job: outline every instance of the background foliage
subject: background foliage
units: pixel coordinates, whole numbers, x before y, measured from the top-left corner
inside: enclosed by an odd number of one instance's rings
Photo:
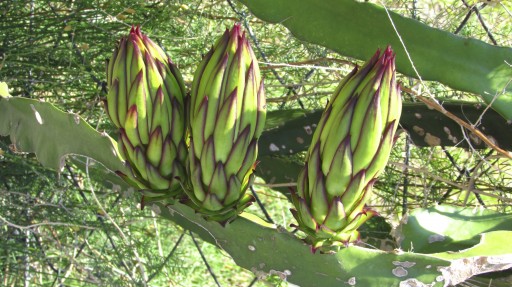
[[[61,109],[78,114],[99,130],[111,133],[112,127],[103,111],[101,100],[105,93],[105,60],[109,58],[116,41],[134,24],[142,24],[142,30],[164,47],[182,71],[187,85],[191,83],[193,72],[202,55],[222,32],[236,21],[241,21],[249,30],[253,45],[262,65],[270,111],[281,114],[290,109],[312,110],[322,108],[338,82],[358,61],[343,57],[325,48],[299,41],[280,25],[268,24],[254,17],[239,3],[223,1],[1,1],[0,6],[0,81],[8,82],[12,96],[23,96],[53,103]],[[150,210],[141,211],[135,204],[137,195],[104,188],[76,169],[73,162],[68,162],[61,173],[43,169],[32,154],[16,155],[7,137],[0,140],[0,258],[0,280],[4,286],[35,285],[97,285],[244,286],[287,285],[276,276],[257,282],[253,274],[239,267],[222,251],[195,238],[192,234],[158,217]],[[495,211],[510,212],[511,162],[500,158],[494,150],[436,146],[427,148],[414,147],[403,133],[393,151],[389,166],[379,180],[372,204],[389,222],[397,223],[402,213],[413,207],[429,207],[441,202],[459,206],[484,206]],[[505,1],[492,5],[477,2],[457,1],[394,1],[377,3],[393,11],[439,28],[504,46],[511,46],[511,4]],[[266,209],[254,205],[249,211],[287,228],[291,222],[285,187],[279,193],[276,186],[260,185],[253,186]],[[436,98],[446,101],[459,100],[480,102],[479,97],[450,89],[438,83],[431,82],[422,87],[415,79],[402,78],[405,87],[421,93],[426,87]],[[377,247],[395,248],[393,241],[387,240]],[[404,92],[404,100],[410,103],[418,101],[410,94]],[[299,152],[294,158],[299,162],[302,156]]]

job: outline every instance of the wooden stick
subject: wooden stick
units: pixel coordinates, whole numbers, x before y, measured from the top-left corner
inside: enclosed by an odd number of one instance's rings
[[[402,86],[402,90],[415,96],[419,100],[425,104],[430,108],[435,109],[465,128],[471,132],[479,138],[484,142],[491,148],[497,151],[497,152],[510,159],[512,159],[512,153],[503,149],[498,146],[479,130],[472,125],[466,122],[445,109],[443,106],[433,100],[423,96],[417,94],[414,90]]]

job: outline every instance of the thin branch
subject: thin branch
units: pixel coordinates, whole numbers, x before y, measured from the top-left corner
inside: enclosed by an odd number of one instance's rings
[[[43,256],[44,260],[53,271],[58,274],[60,270],[58,270],[48,258],[48,257],[41,243],[41,238],[35,233],[37,232],[32,232],[32,236],[34,237],[36,245],[39,250]]]
[[[270,184],[260,183],[256,183],[252,184],[255,185],[259,186],[272,188],[281,187],[294,187],[298,184],[295,182],[291,182],[289,183],[276,183]]]
[[[193,241],[193,242],[197,249],[208,271],[214,280],[217,286],[220,287],[222,287],[221,286],[216,276],[203,253],[201,249],[192,232],[190,231],[189,230],[189,235],[190,235]]]
[[[456,34],[458,34],[463,28],[467,23],[471,16],[473,12],[473,9],[470,9],[467,13],[463,20],[462,21],[453,33]]]
[[[63,226],[87,229],[95,230],[97,228],[88,226],[82,225],[73,224],[60,222],[48,222],[33,224],[25,226],[15,224],[11,222],[4,218],[4,217],[0,216],[0,220],[2,221],[9,226],[22,230],[28,230],[36,227],[45,226]]]
[[[427,170],[423,168],[420,168],[408,166],[408,169],[420,174],[427,174],[432,178],[436,180],[458,188],[462,190],[464,190],[476,193],[501,200],[505,202],[512,203],[512,199],[510,198],[505,197],[496,195],[476,189],[460,184],[454,182],[446,179],[442,177],[431,173]],[[405,165],[403,163],[395,162],[389,162],[389,164],[402,168],[405,168]]]
[[[227,0],[228,4],[235,13],[235,14],[239,15],[247,32],[251,39],[258,52],[261,56],[265,62],[269,62],[268,58],[264,52],[261,48],[258,40],[252,31],[247,20],[246,15],[242,10],[242,12],[238,11],[234,5],[231,0]],[[274,76],[282,85],[286,84],[284,79],[282,79],[278,73],[273,69],[270,70]],[[288,89],[287,95],[293,94],[296,95],[298,89],[300,87],[292,87]],[[301,108],[304,109],[304,106],[300,99],[296,99]],[[313,70],[306,74],[305,78],[309,78]],[[282,109],[282,104],[281,107]]]
[[[474,11],[481,25],[484,29],[487,35],[491,41],[494,45],[498,45],[498,44],[491,32],[487,26],[481,14],[480,15],[480,10],[481,10],[488,5],[485,3],[484,3],[479,7],[478,7],[475,5],[470,6],[465,0],[462,0],[462,1],[467,8],[469,8]]]
[[[255,191],[253,187],[253,185],[251,185],[250,188],[252,194],[255,198],[258,205],[264,214],[268,222],[269,221],[270,223],[274,223],[274,222],[264,206],[259,197]]]
[[[312,59],[303,61],[284,63],[259,62],[265,66],[260,67],[260,71],[261,70],[273,69],[286,67],[295,68],[311,68],[315,69],[328,70],[342,71],[345,69],[339,68],[334,68],[322,66],[318,66],[314,64],[325,62],[332,62],[344,64],[353,66],[354,67],[358,65],[350,61],[340,59],[332,58],[322,57],[320,58]]]
[[[142,282],[143,286],[147,286],[147,275],[144,269],[144,266],[136,248],[130,241],[127,237],[122,230],[107,212],[97,197],[91,182],[90,183],[89,170],[89,159],[87,159],[86,167],[86,171],[88,183],[90,187],[91,194],[95,203],[99,207],[101,212],[104,217],[108,219],[118,232],[121,237],[126,244],[132,248],[132,251],[137,261],[137,265],[143,279]]]
[[[435,109],[454,121],[461,126],[465,128],[471,132],[485,143],[491,148],[495,150],[502,155],[512,160],[512,153],[505,150],[499,147],[479,130],[472,125],[466,122],[445,109],[443,106],[433,100],[417,94],[414,90],[402,86],[402,90],[415,96],[419,100],[425,104],[430,108]]]
[[[407,213],[407,209],[408,201],[407,199],[409,182],[409,174],[408,169],[410,157],[411,154],[410,149],[411,141],[409,135],[406,135],[405,144],[405,158],[404,163],[406,167],[404,168],[403,173],[404,177],[403,182],[402,206],[402,215],[404,215]]]
[[[154,272],[148,278],[147,283],[149,283],[155,276],[159,274],[159,273],[167,263],[173,255],[175,251],[176,251],[182,240],[185,234],[186,230],[184,230],[178,239],[170,252],[160,266],[156,268]]]
[[[258,277],[257,277],[253,278],[253,279],[247,287],[251,287],[258,281]]]
[[[290,100],[300,99],[301,98],[315,96],[321,96],[323,97],[328,96],[332,94],[332,92],[314,92],[312,93],[296,94],[292,96],[286,96],[275,98],[267,98],[266,101],[268,103],[273,103],[286,102]]]

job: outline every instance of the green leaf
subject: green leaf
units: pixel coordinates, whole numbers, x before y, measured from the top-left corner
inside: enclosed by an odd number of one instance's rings
[[[102,134],[95,130],[79,116],[75,114],[66,113],[47,103],[25,98],[12,97],[5,99],[0,99],[0,135],[10,135],[10,139],[16,150],[35,153],[38,159],[44,166],[60,171],[64,164],[67,155],[83,155],[93,159],[102,164],[109,170],[128,172],[118,154],[116,142],[106,134]],[[89,166],[94,165],[92,162]]]
[[[411,213],[401,225],[396,236],[400,238],[401,242],[401,249],[424,253],[431,253],[449,251],[459,251],[473,246],[480,241],[480,234],[487,232],[501,230],[507,230],[512,231],[512,215],[498,213],[485,209],[465,208],[442,205],[426,209],[415,209]],[[502,245],[498,245],[496,251],[500,254],[504,250]]]
[[[215,222],[207,222],[188,207],[180,204],[167,207],[160,205],[155,209],[160,211],[160,215],[177,223],[181,226],[196,233],[204,240],[216,245],[228,253],[238,265],[253,272],[261,278],[271,274],[278,275],[289,282],[303,286],[444,286],[452,286],[447,283],[460,283],[475,275],[488,272],[504,270],[512,266],[512,246],[502,248],[505,241],[512,236],[511,232],[492,232],[482,235],[482,242],[472,250],[457,254],[445,252],[428,255],[401,251],[395,252],[387,252],[355,246],[343,248],[336,254],[312,254],[308,246],[281,227],[273,226],[250,214],[244,213],[238,219],[224,227]]]
[[[403,105],[403,111],[400,120],[400,126],[404,129],[408,131],[414,144],[421,147],[438,146],[454,146],[465,148],[483,149],[488,147],[482,140],[466,129],[462,127],[454,121],[438,111],[430,109],[422,103],[409,103]],[[512,150],[512,126],[494,110],[490,109],[484,112],[484,107],[478,103],[464,102],[444,102],[443,107],[448,111],[467,122],[472,124],[479,123],[477,128],[497,145],[503,149]]]
[[[392,227],[386,220],[383,216],[373,216],[357,229],[361,235],[361,240],[370,246],[374,246],[379,249],[384,250],[393,250],[397,248],[396,243],[391,234]]]
[[[455,146],[465,148],[483,149],[488,147],[483,141],[440,112],[430,109],[422,103],[404,103],[400,123],[400,127],[408,131],[415,145],[422,147],[437,146]],[[286,121],[282,120],[274,128],[264,131],[259,140],[259,156],[276,155],[290,155],[307,150],[311,141],[313,133],[320,118],[322,110],[307,112],[297,112],[295,117],[291,117]],[[492,110],[488,110],[482,115],[484,108],[477,103],[465,102],[444,102],[443,107],[456,116],[470,123],[479,122],[478,128],[489,138],[493,140],[500,147],[507,150],[512,150],[512,127],[498,113]],[[270,119],[275,115],[271,112]]]
[[[440,268],[444,278],[448,278],[444,284],[455,285],[464,281],[466,277],[492,272],[504,270],[512,268],[512,246],[509,241],[512,235],[512,231],[493,231],[491,232],[480,234],[480,242],[473,247],[459,252],[448,252],[433,254],[432,255],[438,258],[450,260],[451,262],[449,267]],[[477,286],[510,286],[510,280],[504,284],[497,280],[492,280],[488,283]],[[474,282],[483,281],[484,278],[480,277],[473,279]]]
[[[315,111],[307,113],[299,110],[292,110],[288,111],[276,111],[268,114],[267,119],[273,124],[271,129],[266,128],[266,130],[262,133],[258,143],[258,153],[260,156],[271,155],[291,155],[306,150],[311,142],[316,125],[320,119],[321,111]],[[290,115],[286,121],[282,116],[284,115]]]
[[[280,127],[284,125],[291,120],[300,118],[305,116],[306,112],[304,110],[296,109],[290,109],[288,110],[279,110],[271,111],[267,112],[265,124],[265,130],[269,130]]]
[[[433,28],[412,19],[407,18],[393,12],[389,12],[390,20],[384,8],[370,3],[363,3],[351,0],[260,0],[256,1],[240,0],[258,17],[265,21],[283,24],[299,39],[329,48],[343,55],[365,60],[371,57],[377,47],[384,48],[390,44],[396,53],[396,63],[398,71],[408,76],[418,77],[400,40],[402,40],[412,61],[422,79],[441,82],[455,89],[480,94],[488,105],[493,101],[493,108],[507,119],[512,121],[512,85],[507,85],[512,75],[512,70],[509,65],[512,61],[512,48],[494,46],[475,39],[461,37],[448,32]],[[395,26],[401,38],[396,35]]]
[[[241,217],[224,227],[215,222],[206,221],[196,214],[189,207],[179,204],[166,207],[159,205],[160,215],[178,223],[185,228],[197,233],[202,239],[218,246],[229,254],[239,266],[252,271],[259,277],[265,277],[269,275],[277,275],[289,282],[303,286],[352,286],[348,283],[355,282],[357,286],[400,286],[400,282],[414,278],[426,284],[433,283],[440,274],[437,268],[450,265],[449,261],[422,254],[387,252],[354,246],[344,248],[336,254],[313,254],[308,246],[292,234],[288,232],[282,227],[269,225],[251,214],[243,213]],[[392,274],[401,262],[416,262],[414,266],[408,267],[404,277],[398,277]]]

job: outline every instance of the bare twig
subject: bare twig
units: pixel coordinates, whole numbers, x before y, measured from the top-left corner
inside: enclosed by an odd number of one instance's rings
[[[265,62],[270,62],[269,61],[265,53],[261,48],[258,40],[254,34],[250,26],[246,16],[245,12],[238,11],[234,5],[231,0],[227,0],[228,3],[232,10],[238,15],[239,15],[247,32],[258,52],[261,56]],[[283,85],[285,85],[285,81],[274,69],[270,69],[275,78]],[[299,86],[295,87],[288,88],[288,95],[297,95],[297,90],[301,87]],[[308,79],[314,72],[314,68],[304,75],[304,79]],[[297,98],[297,103],[304,109],[303,103]],[[281,108],[283,107],[281,104]]]
[[[314,64],[325,62],[332,62],[339,63],[347,65],[356,66],[356,64],[350,61],[340,59],[332,58],[323,57],[319,58],[302,61],[285,63],[279,63],[259,62],[265,66],[260,67],[261,70],[273,69],[286,67],[290,67],[297,68],[297,67],[304,68],[312,68],[328,70],[345,70],[341,68],[334,68],[321,66],[317,66]]]
[[[258,183],[254,183],[254,185],[265,187],[273,188],[278,187],[294,187],[298,184],[296,182],[293,182],[289,183],[278,183],[272,184]]]
[[[298,99],[311,96],[327,96],[332,94],[332,92],[314,92],[312,93],[296,94],[292,96],[286,96],[275,98],[267,98],[266,101],[267,103],[271,103],[286,102],[286,101]]]
[[[491,148],[495,150],[502,155],[507,158],[512,159],[512,153],[502,149],[499,147],[479,130],[472,125],[466,122],[445,109],[442,105],[438,103],[433,100],[417,94],[414,90],[402,86],[402,90],[415,96],[419,100],[425,104],[430,108],[435,109],[454,121],[461,126],[465,128],[471,132],[485,143]]]
[[[481,10],[488,5],[485,3],[484,3],[479,7],[478,7],[475,5],[470,6],[465,0],[462,0],[462,1],[467,8],[469,8],[474,11],[481,25],[485,31],[487,35],[491,41],[494,45],[498,45],[497,42],[489,29],[486,24],[481,14],[480,15],[480,10]]]
[[[46,222],[33,224],[25,226],[15,224],[11,222],[4,218],[4,217],[0,216],[0,220],[2,221],[9,226],[22,230],[27,230],[42,226],[64,226],[77,228],[88,229],[93,229],[91,230],[97,229],[94,227],[67,223],[59,222]]]
[[[143,279],[142,282],[143,286],[147,286],[147,282],[148,278],[143,264],[136,247],[132,244],[128,238],[122,230],[107,212],[103,206],[98,199],[90,181],[89,172],[89,159],[87,159],[86,169],[87,179],[89,183],[91,194],[97,206],[99,207],[102,214],[115,228],[125,243],[132,248],[132,251],[137,261],[137,265]]]
[[[263,204],[259,198],[259,197],[254,189],[253,185],[251,185],[250,188],[251,192],[256,200],[257,203],[260,208],[264,214],[266,219],[271,223],[275,223],[274,222],[269,214]]]
[[[194,244],[198,251],[208,271],[218,287],[221,287],[221,285],[218,280],[209,263],[208,262],[201,249],[192,232],[190,231],[189,230],[189,235],[190,235],[192,239]]]
[[[419,174],[428,174],[428,176],[436,180],[458,188],[462,190],[465,190],[483,195],[494,198],[499,199],[505,202],[512,203],[512,199],[510,198],[505,197],[486,192],[464,185],[457,183],[431,173],[427,170],[423,168],[419,168],[410,166],[406,167],[410,170],[415,172]],[[395,162],[389,162],[389,164],[402,168],[405,168],[405,165],[403,163]]]
[[[172,257],[174,253],[177,249],[181,242],[185,234],[186,230],[184,230],[176,242],[172,249],[167,256],[160,266],[149,276],[147,282],[151,281],[155,276],[159,274],[159,273],[162,269]]]
[[[471,9],[466,13],[466,15],[454,32],[454,34],[458,34],[467,23],[470,18],[470,17],[474,11],[475,10]]]
[[[402,216],[406,214],[407,213],[407,209],[408,201],[407,199],[409,182],[408,169],[410,157],[411,154],[410,149],[411,141],[409,135],[407,135],[405,141],[405,159],[404,161],[405,167],[403,170],[403,177],[404,175],[403,184],[402,205]]]

